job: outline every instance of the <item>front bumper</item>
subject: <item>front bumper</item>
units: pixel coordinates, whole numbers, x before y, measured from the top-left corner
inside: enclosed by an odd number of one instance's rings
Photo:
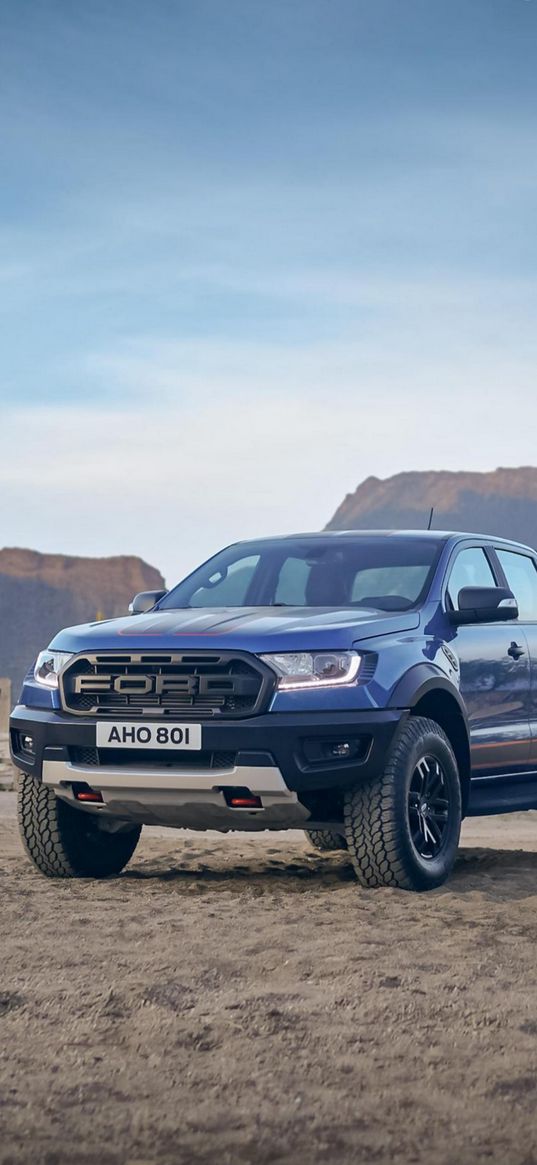
[[[281,773],[286,789],[299,795],[347,788],[360,781],[377,775],[383,770],[396,730],[408,712],[400,709],[367,711],[270,713],[246,719],[202,723],[202,752],[234,754],[232,766],[237,777],[236,784],[248,784],[240,779],[241,770],[275,768]],[[93,784],[103,762],[96,749],[96,720],[72,716],[58,711],[32,709],[20,704],[13,711],[10,722],[10,737],[12,760],[17,767],[41,780],[45,761],[60,762],[86,770],[84,779]],[[178,754],[177,775],[185,787],[191,776],[188,753]],[[141,771],[145,755],[132,751],[132,766],[122,765],[120,772]],[[332,756],[332,746],[350,742],[353,754],[348,758]],[[91,765],[80,764],[80,754],[84,749],[92,752]],[[32,737],[33,753],[21,746],[25,735]],[[107,755],[105,767],[115,769],[114,765]],[[147,774],[148,786],[154,783],[154,775]],[[215,768],[212,772],[213,780],[220,775]],[[191,774],[199,773],[199,766],[194,766]]]
[[[222,831],[303,828],[311,815],[310,810],[301,803],[296,793],[289,790],[276,766],[234,765],[225,770],[200,769],[188,771],[168,769],[143,765],[126,771],[119,767],[98,766],[93,768],[47,757],[43,763],[43,782],[52,788],[58,796],[86,812],[97,814],[107,820],[205,830],[210,829]],[[229,797],[242,791],[256,798],[259,807],[233,807]],[[81,789],[86,796],[89,788],[92,797],[97,793],[100,798],[98,803],[79,802],[78,795]]]

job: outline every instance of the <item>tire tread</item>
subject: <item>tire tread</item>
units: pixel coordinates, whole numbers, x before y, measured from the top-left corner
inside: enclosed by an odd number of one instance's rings
[[[52,790],[28,774],[19,774],[18,787],[18,817],[20,834],[27,853],[36,867],[45,875],[51,877],[72,877],[76,874],[62,841],[58,818],[58,800]]]

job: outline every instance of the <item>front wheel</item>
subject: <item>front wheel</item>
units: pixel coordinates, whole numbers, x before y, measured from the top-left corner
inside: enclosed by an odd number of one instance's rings
[[[29,857],[40,872],[50,877],[87,877],[102,878],[118,874],[132,857],[141,833],[141,826],[135,826],[124,831],[113,832],[103,829],[97,816],[71,806],[56,796],[53,790],[26,774],[19,774],[18,793],[18,813],[21,836]]]
[[[410,717],[397,738],[393,750],[382,776],[357,786],[345,795],[345,832],[350,856],[359,882],[366,887],[390,886],[417,891],[429,890],[440,886],[450,874],[458,847],[462,815],[460,782],[455,756],[448,738],[436,722],[422,717]]]

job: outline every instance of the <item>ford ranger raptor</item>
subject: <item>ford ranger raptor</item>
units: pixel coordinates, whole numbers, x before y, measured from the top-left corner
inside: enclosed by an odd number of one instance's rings
[[[19,820],[26,850],[38,870],[51,877],[103,877],[118,874],[133,855],[143,824],[216,831],[303,829],[320,850],[346,849],[361,886],[430,890],[444,882],[454,864],[463,817],[537,808],[537,557],[532,549],[498,538],[457,533],[348,531],[277,537],[235,544],[217,554],[169,591],[137,594],[127,616],[61,630],[28,673],[10,723],[11,756],[19,771]]]

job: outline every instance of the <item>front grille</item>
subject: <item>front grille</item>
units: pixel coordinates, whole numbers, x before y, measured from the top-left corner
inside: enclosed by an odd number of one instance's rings
[[[148,750],[138,751],[131,749],[100,749],[89,747],[70,747],[69,752],[70,762],[75,765],[98,767],[126,767],[132,769],[158,766],[177,770],[206,769],[221,770],[234,769],[236,761],[236,752],[217,750],[212,751]]]
[[[76,715],[131,716],[149,717],[172,716],[182,720],[255,715],[266,707],[275,685],[275,678],[269,669],[254,657],[243,653],[221,652],[111,653],[77,655],[66,667],[60,677],[60,691],[63,709]]]

